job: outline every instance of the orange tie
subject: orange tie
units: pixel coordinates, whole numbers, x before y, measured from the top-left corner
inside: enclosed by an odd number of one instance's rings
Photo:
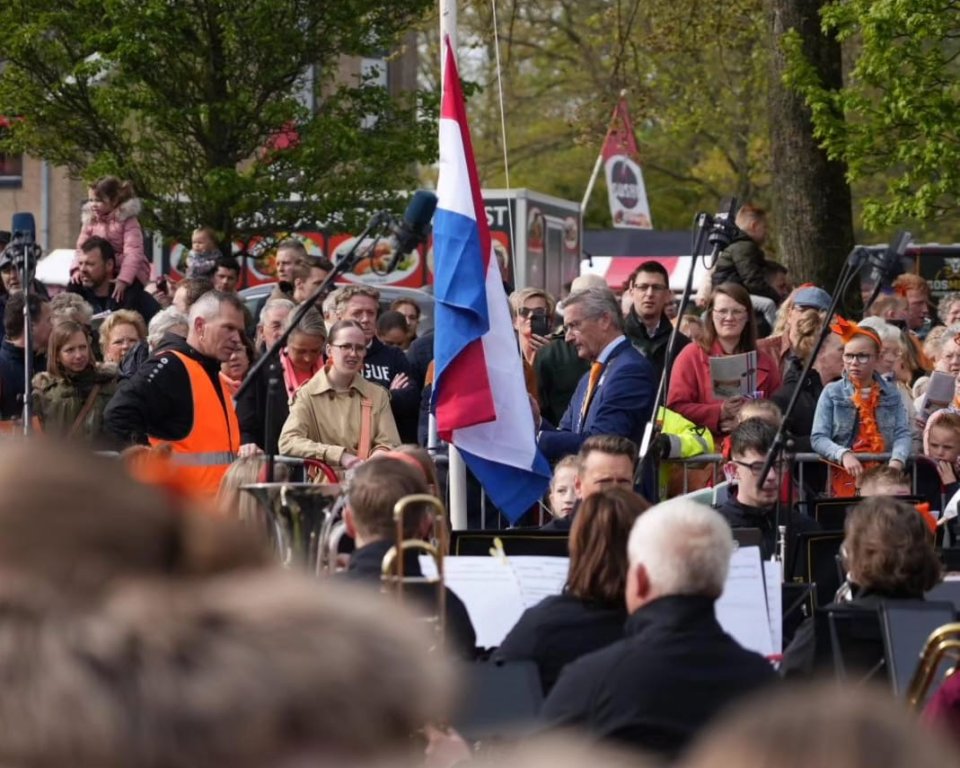
[[[582,425],[584,421],[598,382],[604,369],[604,364],[597,362],[592,362],[589,377],[587,390],[585,394],[581,409],[579,421],[579,425]]]

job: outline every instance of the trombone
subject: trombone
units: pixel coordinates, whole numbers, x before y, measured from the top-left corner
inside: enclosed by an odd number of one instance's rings
[[[911,707],[916,709],[922,706],[931,686],[934,682],[935,675],[945,657],[950,658],[955,662],[960,661],[960,623],[950,623],[937,628],[929,637],[920,655],[920,662],[911,680],[908,690],[908,702]],[[947,672],[947,676],[953,674],[955,666]]]
[[[412,584],[433,584],[436,590],[436,614],[428,619],[435,624],[441,646],[445,643],[446,627],[446,597],[444,577],[444,560],[449,544],[444,505],[435,496],[428,494],[411,494],[396,501],[393,512],[395,527],[395,543],[384,556],[381,566],[381,582],[387,587],[392,587],[400,604],[405,601],[405,586]],[[413,505],[426,505],[433,508],[433,543],[405,537],[405,518],[407,511]],[[404,554],[408,551],[419,551],[430,555],[434,561],[437,573],[436,577],[404,575]]]

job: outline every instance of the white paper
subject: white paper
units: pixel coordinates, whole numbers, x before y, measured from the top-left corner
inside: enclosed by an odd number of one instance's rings
[[[783,624],[782,593],[782,577],[781,564],[776,561],[765,561],[763,565],[766,593],[767,607],[771,638],[774,653],[781,653],[783,646],[782,634]]]
[[[948,407],[954,399],[956,392],[957,382],[955,377],[948,373],[940,371],[935,371],[931,374],[927,389],[923,397],[918,417],[925,423],[935,411]]]
[[[736,549],[731,560],[730,569],[723,593],[716,604],[716,616],[722,628],[744,647],[766,656],[774,654],[759,546]]]
[[[722,400],[730,397],[741,396],[754,397],[757,390],[757,351],[750,351],[741,354],[713,357],[709,358],[711,382],[714,400]],[[763,393],[767,396],[773,393]]]
[[[560,594],[566,582],[569,569],[569,558],[549,556],[519,556],[509,558],[509,562],[517,576],[520,585],[521,597],[526,608],[532,607],[545,598]]]
[[[484,648],[497,647],[519,620],[525,609],[537,604],[545,597],[560,594],[567,577],[569,558],[542,556],[519,556],[504,558],[485,556],[453,556],[444,558],[445,584],[464,602],[475,631],[477,645]],[[436,567],[432,557],[421,555],[420,562],[424,576],[431,578],[436,577]]]

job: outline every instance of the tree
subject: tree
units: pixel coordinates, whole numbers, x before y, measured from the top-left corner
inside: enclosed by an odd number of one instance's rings
[[[771,61],[769,113],[777,116],[771,123],[772,171],[779,249],[794,272],[821,285],[832,286],[854,243],[851,194],[843,161],[828,156],[815,139],[809,110],[802,97],[783,81],[787,66],[784,50],[776,46]],[[816,70],[818,79],[832,88],[842,87],[842,62],[840,45],[832,35],[820,28],[818,12],[824,0],[768,0],[770,39],[779,40],[789,31],[797,44],[801,45],[805,61]]]
[[[931,221],[960,212],[960,99],[957,88],[960,48],[960,3],[956,0],[913,0],[906,2],[863,0],[845,0],[825,3],[822,10],[823,31],[843,42],[853,58],[845,86],[822,77],[816,65],[806,57],[802,39],[796,33],[785,40],[789,57],[789,79],[810,105],[815,133],[830,157],[846,163],[850,179],[864,184],[863,217],[868,227],[891,227],[907,220]],[[879,187],[869,182],[881,179]]]
[[[326,223],[351,227],[365,218],[364,208],[397,205],[397,192],[413,185],[415,164],[435,159],[436,131],[434,97],[419,93],[393,95],[369,82],[335,82],[341,55],[383,56],[430,4],[430,0],[347,0],[336,2],[289,0],[6,0],[0,13],[4,65],[0,78],[0,114],[20,116],[2,142],[6,148],[32,153],[88,179],[109,172],[131,180],[146,204],[145,223],[170,236],[184,237],[198,222],[214,226],[226,240]],[[298,91],[320,97],[315,114],[297,98]],[[315,84],[307,80],[310,71],[318,73]]]

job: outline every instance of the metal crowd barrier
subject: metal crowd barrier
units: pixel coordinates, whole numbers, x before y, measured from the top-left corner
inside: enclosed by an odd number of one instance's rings
[[[709,466],[712,470],[713,485],[724,479],[717,474],[726,460],[719,454],[702,454],[697,456],[680,459],[664,459],[661,464],[674,464],[683,466],[683,494],[690,493],[689,480],[689,472],[691,468],[701,469]],[[790,460],[796,468],[795,479],[800,489],[801,494],[805,493],[807,487],[804,481],[804,465],[813,463],[825,465],[822,457],[818,454],[810,452],[791,454]],[[861,462],[887,462],[891,457],[890,453],[873,454],[869,453],[854,453]],[[912,490],[916,491],[917,480],[916,455],[911,455],[908,459],[907,471],[910,472]]]

